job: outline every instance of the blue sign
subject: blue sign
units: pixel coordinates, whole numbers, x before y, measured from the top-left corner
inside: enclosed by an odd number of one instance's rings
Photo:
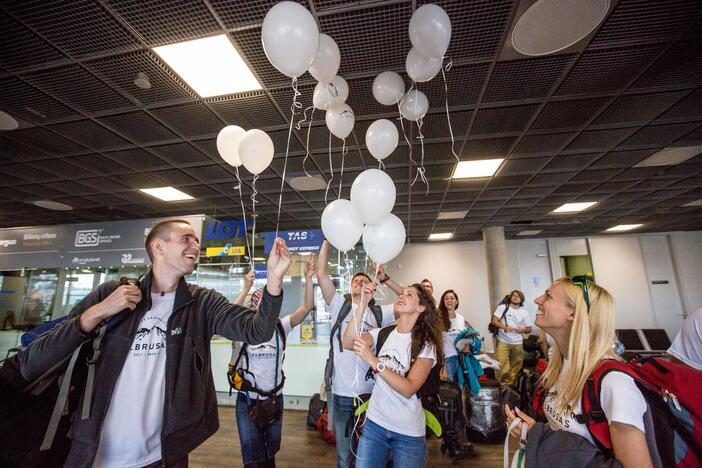
[[[278,237],[281,237],[286,243],[290,252],[317,252],[320,250],[324,237],[321,229],[315,229],[311,230],[278,231]],[[265,242],[264,249],[265,253],[270,253],[275,239],[275,231],[264,233]]]
[[[227,220],[223,221],[211,220],[204,235],[204,241],[215,240],[227,240],[235,238],[245,238],[246,232],[244,220]],[[248,224],[251,224],[251,221],[247,221]]]
[[[266,279],[267,275],[267,266],[265,265],[254,265],[255,275],[255,279]]]

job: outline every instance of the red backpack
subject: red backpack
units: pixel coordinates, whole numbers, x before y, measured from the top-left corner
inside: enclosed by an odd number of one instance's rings
[[[599,449],[604,453],[613,456],[612,444],[609,431],[609,425],[600,402],[600,391],[602,379],[610,372],[615,371],[623,372],[633,378],[647,403],[652,420],[646,427],[647,432],[654,432],[646,435],[653,460],[659,459],[663,467],[702,467],[702,372],[681,364],[672,363],[664,359],[651,357],[635,359],[627,363],[614,360],[604,361],[592,374],[588,379],[583,390],[582,403],[582,414],[576,415],[575,419],[581,424],[585,424]],[[543,401],[545,394],[540,391],[535,397],[533,408],[537,413],[543,415]],[[648,437],[654,435],[656,440]]]

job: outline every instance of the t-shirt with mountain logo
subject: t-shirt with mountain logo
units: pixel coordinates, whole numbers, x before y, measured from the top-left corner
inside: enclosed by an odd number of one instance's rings
[[[117,381],[108,410],[103,423],[97,454],[93,466],[102,468],[106,467],[135,468],[144,466],[161,459],[161,437],[165,391],[166,337],[168,330],[168,321],[174,308],[175,292],[163,294],[151,293],[152,308],[143,315],[138,326],[128,354]]]
[[[415,394],[408,398],[395,391],[381,376],[375,375],[375,381],[367,412],[367,418],[386,429],[401,434],[416,437],[425,437],[425,417],[421,402]],[[406,378],[411,366],[411,347],[412,337],[411,333],[400,333],[395,329],[389,334],[378,355],[379,361],[385,364],[386,368],[385,372],[391,371]],[[433,345],[427,343],[417,357],[433,360],[432,366],[436,364],[436,353]],[[376,343],[380,329],[376,328],[369,332],[373,339],[373,343]]]
[[[246,358],[242,357],[237,367],[245,369],[245,375],[248,381],[259,389],[265,391],[269,391],[282,381],[282,369],[284,354],[282,337],[280,337],[278,327],[277,328],[272,338],[267,342],[257,345],[248,345],[246,351],[248,358],[248,364]],[[232,345],[233,351],[230,363],[235,363],[241,351],[242,342],[233,342]],[[279,319],[287,337],[292,328],[289,315]],[[261,396],[253,392],[248,392],[249,398],[257,399]],[[276,354],[278,358],[278,374],[276,379]],[[276,353],[276,337],[279,349]],[[282,388],[278,393],[282,393]]]

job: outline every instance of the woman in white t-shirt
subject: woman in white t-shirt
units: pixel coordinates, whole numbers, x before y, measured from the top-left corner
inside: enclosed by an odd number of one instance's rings
[[[583,437],[595,446],[594,441],[586,425],[578,422],[574,417],[582,413],[581,404],[583,389],[588,378],[605,359],[617,359],[612,347],[615,339],[613,299],[607,291],[585,276],[558,279],[548,288],[545,293],[534,301],[538,306],[535,324],[553,338],[554,346],[549,364],[539,384],[545,395],[543,407],[550,429],[566,431]],[[652,463],[645,437],[644,417],[647,407],[645,400],[631,377],[621,372],[610,372],[602,379],[600,398],[601,405],[607,419],[615,458],[625,467],[645,468],[651,467]],[[513,411],[505,405],[508,426],[517,416],[527,422],[530,430],[537,422],[517,408]],[[519,438],[516,427],[512,435]]]
[[[447,379],[452,382],[456,381],[457,375],[458,363],[457,350],[455,346],[455,340],[465,328],[472,326],[465,320],[464,316],[456,312],[459,305],[459,299],[454,290],[450,289],[444,292],[441,297],[438,308],[439,319],[442,326],[445,371]]]
[[[314,306],[312,279],[316,270],[313,255],[309,255],[305,267],[305,304],[290,314],[280,318],[273,336],[268,342],[256,345],[245,345],[240,342],[232,343],[232,355],[229,367],[230,383],[237,384],[236,419],[244,468],[262,468],[275,467],[275,455],[280,447],[282,433],[283,387],[284,380],[282,369],[285,348],[284,341],[291,330],[305,319]],[[236,300],[242,302],[253,284],[255,272],[250,271],[245,280],[245,288]],[[251,294],[250,307],[258,309],[262,295],[262,288]],[[242,352],[243,345],[247,347]]]
[[[381,328],[357,336],[354,327],[347,327],[343,339],[344,348],[352,350],[372,367],[376,380],[369,403],[358,450],[356,468],[384,467],[391,452],[394,467],[412,468],[425,466],[427,454],[425,418],[421,402],[416,393],[425,382],[433,366],[443,361],[442,336],[434,299],[417,283],[403,289],[394,305],[394,312],[398,317],[396,326],[389,334],[376,356],[374,349]],[[365,296],[371,297],[375,289],[374,285],[368,284]],[[359,307],[355,319],[359,324],[364,307]]]

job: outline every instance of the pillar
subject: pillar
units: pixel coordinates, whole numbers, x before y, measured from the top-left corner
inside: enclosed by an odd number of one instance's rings
[[[483,229],[483,238],[486,261],[490,307],[489,312],[491,316],[499,301],[510,291],[510,281],[506,245],[503,226],[491,226]]]

